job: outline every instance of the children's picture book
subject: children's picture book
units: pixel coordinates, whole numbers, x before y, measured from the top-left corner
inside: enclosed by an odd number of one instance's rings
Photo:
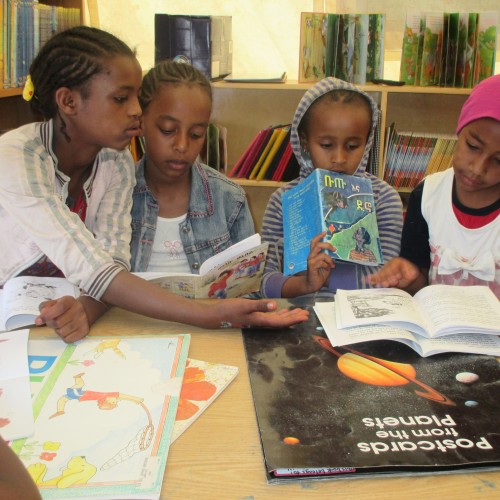
[[[315,169],[307,178],[288,191],[284,192],[282,198],[284,241],[284,274],[291,275],[306,270],[311,240],[320,233],[326,232],[325,240],[332,244],[337,250],[330,254],[333,258],[365,265],[379,265],[383,262],[375,208],[373,192],[370,179],[340,174],[321,169]]]
[[[59,338],[33,338],[29,341],[28,358],[35,429],[33,436],[13,441],[10,445],[20,458],[38,487],[44,499],[92,498],[109,499],[159,499],[190,341],[189,333],[169,336],[111,337],[88,337],[74,344],[66,344]]]
[[[442,12],[427,12],[425,15],[425,23],[420,77],[419,81],[421,86],[430,86],[438,84],[439,64],[440,60],[439,58],[440,48],[439,50],[440,37],[442,37],[443,25],[444,20]]]
[[[479,335],[474,333],[468,334],[455,333],[435,338],[428,338],[404,329],[384,324],[367,325],[342,328],[337,327],[335,308],[333,302],[319,302],[315,304],[314,309],[332,346],[352,345],[357,343],[378,340],[393,340],[406,344],[422,356],[426,357],[445,352],[457,352],[500,356],[500,338],[496,335]]]
[[[80,293],[77,287],[64,278],[29,276],[20,276],[9,279],[5,284],[2,291],[0,288],[0,331],[5,330],[11,330],[32,325],[39,312],[39,307],[40,303],[68,295],[74,297],[78,297]]]
[[[0,334],[0,436],[7,441],[32,435],[34,431],[34,421],[31,400],[30,384],[28,366],[28,347],[29,329],[12,332],[5,332]]]
[[[488,11],[486,12],[480,12],[478,16],[477,33],[477,43],[475,63],[475,84],[495,74],[495,64],[498,26],[498,19],[499,15],[498,11]]]
[[[212,363],[188,358],[186,365],[175,422],[172,435],[171,444],[189,427],[199,418],[202,414],[227,387],[234,379],[239,371],[238,367],[217,363]]]
[[[416,75],[418,64],[418,55],[419,35],[421,27],[421,23],[422,13],[419,11],[408,11],[406,15],[403,38],[401,65],[400,68],[400,80],[410,85],[414,85],[416,81]]]
[[[323,13],[303,12],[301,14],[299,56],[299,83],[312,82],[318,81],[325,77],[325,63],[328,15]]]
[[[335,301],[336,327],[341,328],[376,324],[393,326],[411,331],[425,337],[434,338],[458,333],[500,335],[500,303],[490,288],[486,286],[460,286],[437,284],[424,287],[412,297],[408,292],[394,288],[384,288],[349,290],[337,290]]]
[[[176,273],[166,274],[159,272],[136,272],[135,275],[153,282],[170,291],[188,298],[231,298],[255,292],[259,290],[268,250],[268,242],[262,243],[260,234],[256,233],[206,260],[200,267],[200,274],[188,274]]]
[[[350,346],[334,347],[324,335],[313,311],[308,321],[290,328],[271,331],[256,328],[244,330],[244,343],[248,364],[249,376],[262,447],[264,465],[268,481],[274,483],[316,479],[347,479],[355,477],[387,477],[401,475],[418,475],[500,469],[500,436],[498,429],[500,364],[495,357],[470,354],[441,354],[431,357],[422,357],[400,342],[384,341],[365,342]]]

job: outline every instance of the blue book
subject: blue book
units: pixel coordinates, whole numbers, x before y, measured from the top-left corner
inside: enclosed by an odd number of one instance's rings
[[[316,168],[306,179],[293,188],[285,192],[282,197],[284,244],[284,275],[292,275],[307,269],[307,258],[309,254],[311,240],[320,233],[326,231],[325,241],[330,242],[337,250],[330,255],[335,259],[366,265],[379,265],[383,263],[371,181],[366,178],[339,174]]]

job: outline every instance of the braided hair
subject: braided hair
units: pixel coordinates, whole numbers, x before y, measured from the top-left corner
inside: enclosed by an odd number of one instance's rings
[[[135,57],[135,52],[122,41],[110,33],[96,28],[85,26],[78,26],[58,33],[51,37],[42,47],[32,63],[29,72],[35,89],[33,97],[30,101],[30,106],[35,113],[41,115],[46,119],[54,118],[58,112],[54,94],[58,88],[65,87],[79,90],[84,98],[88,97],[88,83],[93,76],[99,74],[105,70],[105,60],[117,56],[124,56]]]
[[[197,84],[206,91],[212,102],[212,91],[210,82],[202,72],[190,64],[168,60],[159,62],[154,68],[153,66],[144,77],[139,97],[139,102],[143,111],[144,111],[155,97],[160,85],[165,84],[180,85],[184,84],[192,86]]]

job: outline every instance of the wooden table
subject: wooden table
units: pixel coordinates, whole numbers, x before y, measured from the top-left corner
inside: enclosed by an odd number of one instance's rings
[[[418,499],[487,499],[500,498],[500,472],[488,472],[410,477],[348,479],[320,481],[303,481],[282,485],[269,485],[266,480],[262,453],[251,392],[241,332],[235,329],[215,331],[150,319],[114,308],[94,325],[91,335],[149,335],[157,333],[191,333],[189,356],[195,359],[238,366],[240,371],[237,377],[204,413],[170,448],[161,496],[161,500],[206,500],[217,499],[260,500],[264,499],[281,500],[328,498],[356,500],[363,499],[393,499],[403,500]],[[45,328],[31,329],[31,335],[46,335],[51,333]]]

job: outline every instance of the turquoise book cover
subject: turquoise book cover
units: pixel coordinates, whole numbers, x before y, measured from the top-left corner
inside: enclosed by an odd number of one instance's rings
[[[307,269],[307,258],[309,254],[311,240],[322,232],[326,232],[325,240],[331,243],[336,250],[330,254],[335,259],[366,265],[379,265],[383,263],[371,181],[367,178],[345,175],[316,168],[306,179],[293,188],[285,192],[282,197],[284,244],[284,275],[292,275]]]

